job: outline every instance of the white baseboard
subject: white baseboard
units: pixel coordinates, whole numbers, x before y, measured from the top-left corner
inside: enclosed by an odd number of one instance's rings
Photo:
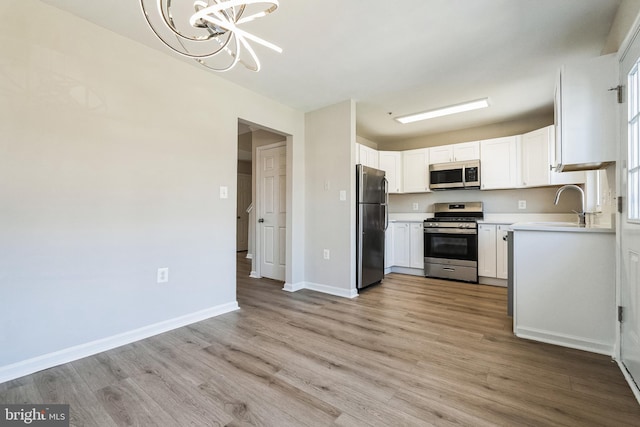
[[[78,345],[8,365],[0,367],[0,383],[8,381],[46,369],[96,354],[178,328],[239,309],[237,301],[228,303],[150,325],[105,338]]]
[[[261,276],[255,271],[251,271],[249,277],[254,278],[261,278]]]
[[[285,283],[283,290],[289,292],[295,292],[304,289],[306,289],[328,294],[348,298],[353,298],[358,296],[358,293],[356,289],[346,289],[325,285],[309,282],[300,282],[293,284]]]
[[[514,332],[517,337],[562,346],[609,356],[614,357],[614,345],[585,339],[581,337],[577,337],[529,328],[514,328]]]
[[[616,360],[616,361],[618,365],[629,385],[631,389],[639,404],[640,404],[640,389],[633,379],[630,374],[620,360]]]
[[[393,266],[389,268],[392,273],[396,273],[409,275],[425,277],[424,269],[413,268],[397,266]]]
[[[295,292],[299,290],[305,289],[305,282],[300,282],[293,284],[289,283],[285,283],[283,289],[284,291],[291,292]]]
[[[489,277],[479,276],[479,284],[495,286],[503,287],[507,287],[508,283],[506,279],[493,278]]]

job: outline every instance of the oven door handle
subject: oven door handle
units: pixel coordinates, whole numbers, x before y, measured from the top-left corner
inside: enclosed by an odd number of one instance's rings
[[[477,229],[455,228],[424,228],[424,234],[477,234]]]

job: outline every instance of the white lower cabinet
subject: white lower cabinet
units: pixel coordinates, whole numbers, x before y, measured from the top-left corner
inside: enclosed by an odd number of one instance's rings
[[[410,267],[413,268],[424,269],[424,246],[423,242],[424,236],[423,227],[423,223],[410,223]]]
[[[393,223],[393,238],[392,242],[393,252],[393,266],[408,267],[410,266],[410,234],[409,223],[403,222]]]
[[[506,286],[506,280],[508,277],[508,251],[506,238],[509,226],[505,224],[478,224],[478,274],[480,283],[493,285]]]
[[[486,277],[496,277],[496,224],[478,224],[478,275]]]
[[[394,234],[394,230],[393,223],[389,223],[389,224],[385,233],[385,259],[384,263],[385,273],[389,272],[391,267],[394,262],[394,252],[393,248]]]
[[[424,267],[423,248],[423,224],[414,222],[395,222],[389,225],[393,232],[385,234],[391,239],[387,240],[385,249],[386,253],[392,250],[391,270],[394,271],[394,267],[404,268],[404,270],[395,269],[395,271],[412,274],[422,275]],[[385,261],[385,268],[387,263]]]
[[[508,232],[511,226],[507,225],[501,224],[497,225],[496,234],[496,278],[501,279],[508,279]]]

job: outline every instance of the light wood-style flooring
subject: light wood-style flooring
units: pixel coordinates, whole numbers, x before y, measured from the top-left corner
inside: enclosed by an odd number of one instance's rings
[[[518,339],[512,335],[510,318],[506,316],[506,289],[391,274],[382,285],[372,287],[351,300],[308,291],[282,292],[282,283],[248,278],[248,260],[238,256],[238,299],[240,310],[0,385],[0,403],[70,403],[73,425],[102,426],[215,426],[219,425],[308,426],[406,426],[441,425],[488,426],[640,426],[640,407],[615,363],[607,357]]]

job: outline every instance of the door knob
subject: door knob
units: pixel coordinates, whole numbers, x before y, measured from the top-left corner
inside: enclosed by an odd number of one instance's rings
[[[261,218],[257,221],[260,223],[264,223],[264,219],[262,218]]]

